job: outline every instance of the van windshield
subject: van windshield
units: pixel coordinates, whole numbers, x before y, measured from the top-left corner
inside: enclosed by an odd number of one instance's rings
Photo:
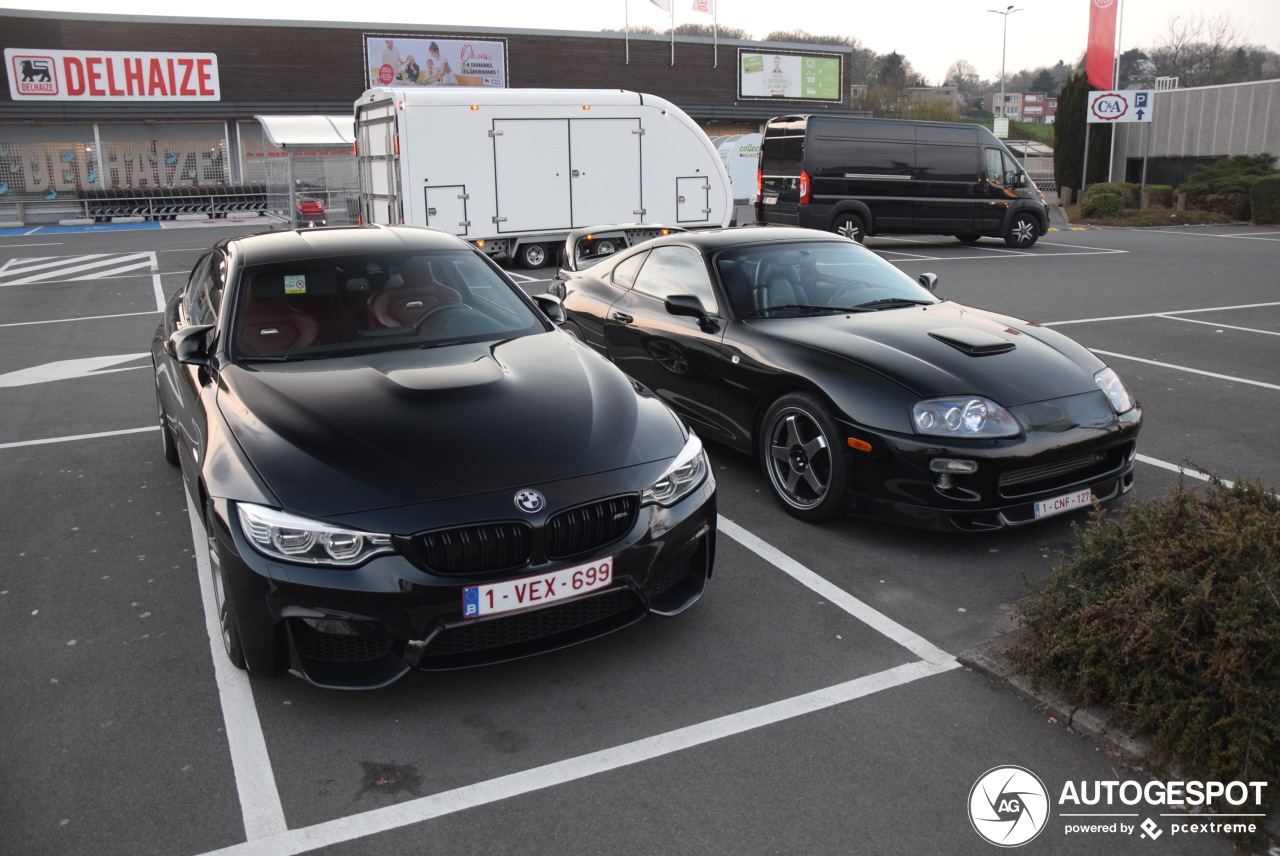
[[[892,265],[857,244],[832,241],[766,244],[730,250],[720,254],[715,263],[723,288],[736,315],[745,318],[774,317],[856,311],[872,311],[941,302],[933,294]]]

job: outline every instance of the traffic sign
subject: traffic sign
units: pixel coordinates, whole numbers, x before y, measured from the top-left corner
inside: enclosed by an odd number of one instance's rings
[[[1087,119],[1088,123],[1117,123],[1152,122],[1154,102],[1152,91],[1122,90],[1114,90],[1090,93]]]

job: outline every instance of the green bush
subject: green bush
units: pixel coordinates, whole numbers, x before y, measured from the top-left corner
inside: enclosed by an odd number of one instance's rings
[[[1173,188],[1168,185],[1147,185],[1146,190],[1148,194],[1149,206],[1157,208],[1169,208],[1173,206],[1174,198]]]
[[[1081,215],[1087,218],[1110,218],[1122,215],[1126,206],[1126,192],[1123,185],[1111,183],[1101,183],[1088,186],[1081,203]]]
[[[1245,221],[1251,218],[1250,193],[1253,184],[1261,178],[1277,174],[1272,165],[1275,159],[1269,153],[1253,156],[1235,156],[1222,159],[1212,164],[1199,166],[1179,188],[1179,192],[1187,194],[1189,206],[1202,210],[1216,211]]]
[[[1131,716],[1137,728],[1152,739],[1156,769],[1202,780],[1280,781],[1280,498],[1258,483],[1245,481],[1229,486],[1216,480],[1198,491],[1180,484],[1161,499],[1131,504],[1120,514],[1096,510],[1087,525],[1076,530],[1077,547],[1018,610],[1026,634],[1009,655],[1018,670],[1038,681],[1053,681],[1085,704],[1104,704]],[[1268,811],[1277,807],[1277,787],[1267,788]]]
[[[1250,196],[1253,222],[1259,224],[1280,224],[1280,175],[1260,178],[1252,186]]]

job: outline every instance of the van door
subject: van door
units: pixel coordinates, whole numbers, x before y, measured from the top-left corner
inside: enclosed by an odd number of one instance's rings
[[[513,119],[493,121],[494,162],[496,186],[496,232],[503,233],[570,229],[572,224],[568,119]],[[449,133],[448,128],[442,128],[439,133]]]
[[[636,119],[574,119],[569,122],[570,173],[572,217],[574,227],[586,227],[609,223],[643,222],[639,213],[642,208],[641,177],[640,120]]]
[[[905,231],[911,229],[914,199],[913,165],[915,161],[915,142],[889,138],[897,130],[885,129],[883,139],[855,139],[831,136],[814,137],[804,162],[811,177],[811,208],[807,220],[802,216],[800,225],[821,229],[830,228],[832,215],[842,201],[855,200],[862,203],[870,213],[873,223],[865,224],[877,231]],[[858,134],[870,136],[876,129],[858,128]]]
[[[467,198],[464,185],[425,187],[426,225],[448,231],[460,236],[467,236],[470,224],[467,218]]]
[[[1020,171],[1014,159],[1002,150],[994,147],[987,147],[983,149],[984,163],[982,202],[978,224],[978,230],[988,234],[997,234],[1002,226],[1008,208],[1018,197],[1014,184]]]
[[[765,222],[786,225],[797,225],[799,206],[799,179],[804,148],[804,125],[794,129],[789,126],[767,127],[761,146],[760,168],[761,172],[761,197],[759,207],[759,218]]]
[[[980,181],[979,149],[972,145],[949,145],[917,142],[915,180],[916,196],[913,206],[912,231],[933,234],[952,234],[973,232],[981,205],[982,187]]]

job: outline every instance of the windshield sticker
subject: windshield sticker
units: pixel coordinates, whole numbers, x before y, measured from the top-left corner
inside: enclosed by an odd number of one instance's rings
[[[284,285],[284,290],[286,294],[306,294],[306,286],[305,275],[286,275],[283,277]]]

